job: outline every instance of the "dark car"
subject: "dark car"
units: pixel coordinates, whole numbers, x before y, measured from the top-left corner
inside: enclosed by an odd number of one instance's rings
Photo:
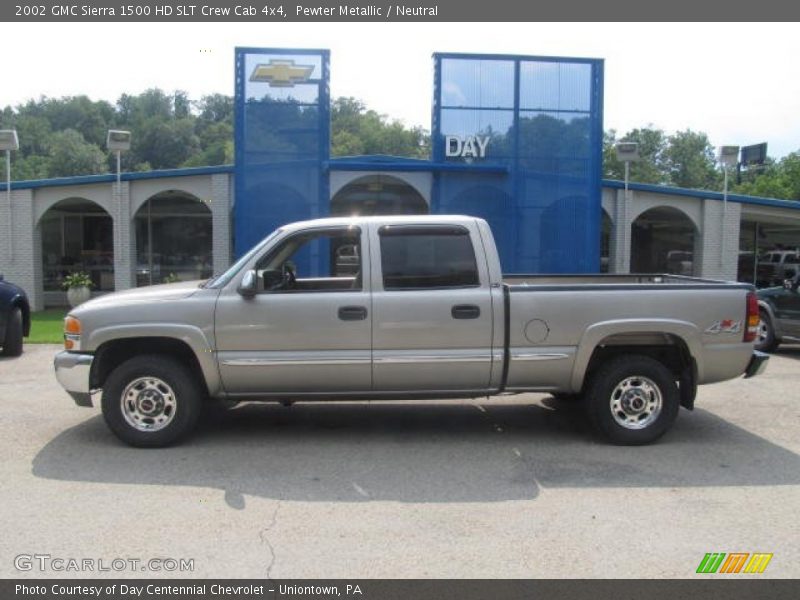
[[[759,334],[757,340],[756,349],[764,351],[774,350],[781,343],[800,343],[800,294],[797,289],[800,282],[800,271],[791,279],[787,279],[782,287],[775,287],[763,289],[758,291],[760,318]]]
[[[30,310],[28,300],[24,290],[17,286],[5,281],[0,273],[0,345],[1,349],[0,353],[4,356],[18,356],[22,353],[23,337],[28,337],[30,330]]]

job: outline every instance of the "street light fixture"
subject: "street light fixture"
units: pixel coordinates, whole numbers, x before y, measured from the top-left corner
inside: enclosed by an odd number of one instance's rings
[[[640,157],[637,142],[629,142],[624,141],[616,143],[615,147],[617,159],[624,162],[625,166],[625,191],[627,196],[628,191],[630,163],[639,161]]]
[[[130,150],[131,142],[131,132],[122,130],[108,130],[107,139],[107,147],[109,151],[115,152],[116,156],[116,203],[118,207],[118,213],[120,209],[119,205],[121,201],[121,152]]]
[[[6,182],[7,204],[9,213],[8,216],[8,231],[9,259],[12,259],[13,245],[11,240],[13,231],[11,208],[11,163],[10,156],[12,151],[18,150],[19,144],[17,133],[13,128],[8,130],[0,130],[0,150],[5,150],[6,166]]]

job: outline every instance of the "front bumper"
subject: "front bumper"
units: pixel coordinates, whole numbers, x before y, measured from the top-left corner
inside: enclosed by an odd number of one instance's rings
[[[769,356],[765,353],[758,351],[753,351],[753,354],[745,371],[744,378],[750,378],[761,374],[764,372]]]
[[[93,359],[93,355],[61,351],[54,358],[54,366],[57,380],[70,395],[78,406],[91,407],[90,372]]]

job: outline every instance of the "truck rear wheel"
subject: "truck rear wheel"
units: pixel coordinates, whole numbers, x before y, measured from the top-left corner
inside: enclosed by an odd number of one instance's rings
[[[102,410],[104,418],[112,432],[124,442],[137,447],[161,447],[169,445],[193,430],[201,411],[203,393],[191,371],[183,364],[169,356],[148,355],[131,358],[112,371],[104,384],[102,398]]]
[[[597,431],[613,443],[623,445],[641,445],[655,441],[667,431],[677,416],[679,409],[679,393],[675,378],[668,368],[653,358],[641,355],[624,355],[612,359],[601,367],[592,377],[586,397],[586,405],[590,420]]]

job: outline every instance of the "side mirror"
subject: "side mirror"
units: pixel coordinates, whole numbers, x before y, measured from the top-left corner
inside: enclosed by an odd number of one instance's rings
[[[256,270],[250,270],[245,273],[240,282],[237,291],[239,294],[246,298],[251,298],[257,293],[257,284],[258,278]]]

